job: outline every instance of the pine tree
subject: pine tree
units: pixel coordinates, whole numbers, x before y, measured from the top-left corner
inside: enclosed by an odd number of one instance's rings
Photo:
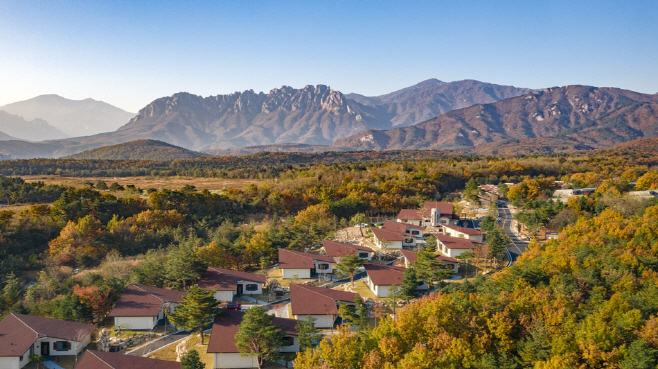
[[[303,352],[306,348],[310,348],[314,347],[316,342],[319,340],[320,336],[316,327],[315,326],[316,319],[309,315],[305,320],[300,320],[297,322],[295,327],[298,332],[298,340],[301,352]]]
[[[350,223],[355,226],[358,226],[360,230],[362,238],[363,237],[364,237],[363,231],[363,227],[361,227],[361,224],[368,224],[370,221],[369,217],[368,217],[363,213],[357,213],[351,218]]]
[[[281,354],[276,350],[282,345],[285,334],[280,327],[273,324],[274,316],[268,314],[266,309],[260,306],[248,309],[239,325],[238,332],[235,337],[236,341],[236,345],[242,356],[257,356],[260,369],[266,361],[275,361]]]
[[[197,238],[191,238],[177,246],[172,246],[169,250],[166,268],[166,278],[171,286],[178,288],[186,288],[186,286],[193,282],[205,272],[207,268],[207,263],[200,257],[197,246],[201,241]]]
[[[405,270],[404,275],[400,289],[400,297],[404,298],[407,301],[415,297],[417,293],[416,289],[419,283],[419,279],[416,272],[415,268],[412,267]]]
[[[363,330],[367,324],[368,312],[366,306],[359,295],[356,295],[354,301],[354,305],[355,311],[354,316],[353,323],[359,327],[359,330]]]
[[[362,266],[363,262],[358,256],[354,255],[350,255],[343,257],[341,261],[335,267],[342,273],[349,274],[351,282],[351,286],[354,286],[354,275],[357,269]]]
[[[205,369],[205,364],[201,362],[199,354],[196,350],[192,349],[183,356],[181,360],[181,365],[182,369]]]
[[[204,325],[221,311],[218,307],[219,302],[214,296],[215,290],[205,290],[193,285],[189,290],[187,294],[183,297],[183,301],[177,305],[173,313],[167,313],[167,316],[174,325],[188,330],[198,329],[201,337],[201,343],[204,344],[204,335],[203,331]]]
[[[342,323],[344,324],[353,322],[355,311],[354,306],[351,304],[345,303],[341,303],[339,307],[338,313],[339,315],[342,319]]]

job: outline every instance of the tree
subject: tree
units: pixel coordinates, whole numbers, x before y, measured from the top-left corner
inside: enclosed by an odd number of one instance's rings
[[[368,312],[366,306],[359,295],[356,295],[354,302],[354,311],[355,309],[353,323],[359,327],[359,330],[363,330],[367,324]]]
[[[507,250],[506,246],[510,243],[510,238],[499,228],[497,227],[491,231],[487,232],[487,242],[489,246],[489,253],[488,257],[493,258]]]
[[[188,285],[195,281],[207,270],[207,262],[201,258],[199,254],[199,248],[196,246],[202,241],[197,238],[190,238],[179,245],[170,247],[165,268],[166,270],[166,277],[170,286],[178,288],[182,287],[184,289]]]
[[[362,224],[368,224],[370,221],[369,217],[368,217],[363,213],[358,213],[352,217],[350,221],[350,223],[354,226],[358,226],[360,230],[362,238],[363,237],[364,237]]]
[[[11,272],[6,276],[5,281],[5,285],[3,291],[5,302],[10,307],[16,303],[19,302],[23,289],[19,279],[17,278],[13,272]]]
[[[497,223],[496,219],[492,216],[491,215],[487,215],[480,223],[480,228],[484,231],[488,232],[492,230],[497,227]]]
[[[337,265],[336,263],[336,268],[342,273],[350,275],[351,285],[353,288],[354,284],[354,275],[357,269],[362,266],[363,262],[358,256],[354,255],[350,255],[343,257],[341,261]]]
[[[305,320],[300,320],[296,323],[295,328],[298,332],[298,340],[300,348],[302,352],[307,348],[311,348],[314,347],[321,337],[318,333],[315,323],[316,319],[309,315],[308,315]]]
[[[342,318],[342,323],[344,324],[348,323],[352,323],[354,318],[355,310],[353,305],[348,303],[340,303],[339,309],[338,312],[339,316]]]
[[[186,353],[181,359],[181,369],[205,369],[205,364],[201,362],[200,357],[198,353],[194,348]]]
[[[109,290],[105,289],[101,290],[98,286],[93,286],[83,287],[79,285],[75,285],[72,292],[79,298],[80,302],[91,309],[94,324],[95,323],[99,323],[104,319],[110,308]]]
[[[109,186],[109,190],[113,192],[119,191],[123,191],[124,189],[124,187],[120,185],[116,182],[114,182]]]
[[[101,190],[107,190],[108,188],[107,184],[103,181],[102,180],[98,180],[95,185],[96,189]]]
[[[189,288],[181,303],[176,306],[174,312],[166,312],[167,316],[174,325],[189,330],[198,329],[201,339],[201,344],[204,344],[204,336],[203,327],[222,310],[218,308],[220,302],[214,296],[216,290],[208,290],[202,289],[196,286]]]
[[[280,327],[273,324],[274,316],[267,314],[267,310],[263,307],[258,306],[248,309],[239,325],[238,332],[235,337],[237,347],[240,352],[241,356],[257,356],[259,368],[262,368],[265,362],[276,360],[281,354],[277,350],[283,343],[285,334]]]
[[[420,282],[415,268],[411,267],[405,270],[404,275],[400,289],[400,296],[407,301],[417,296],[417,288]]]
[[[620,364],[620,368],[625,369],[651,369],[656,367],[656,365],[658,350],[654,349],[644,340],[640,339],[632,342],[628,350],[628,353],[626,357]]]
[[[40,355],[32,354],[30,355],[29,355],[28,359],[30,363],[35,363],[37,369],[41,368],[41,365],[46,361],[44,357]]]
[[[388,303],[393,309],[393,314],[395,314],[398,301],[402,296],[401,290],[399,286],[397,285],[391,285],[389,288],[389,292],[386,298],[386,299]]]
[[[460,254],[456,256],[456,259],[460,260],[462,263],[466,264],[466,269],[465,278],[468,278],[469,271],[471,264],[468,262],[473,259],[475,256],[473,251],[468,251]]]

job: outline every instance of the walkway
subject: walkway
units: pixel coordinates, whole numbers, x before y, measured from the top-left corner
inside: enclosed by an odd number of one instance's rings
[[[186,337],[190,335],[190,333],[186,331],[181,331],[165,336],[150,342],[131,351],[126,352],[127,355],[138,356],[144,356],[154,351],[163,347]]]

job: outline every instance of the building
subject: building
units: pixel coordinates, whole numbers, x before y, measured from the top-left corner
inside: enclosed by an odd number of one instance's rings
[[[406,234],[421,238],[424,237],[424,231],[427,227],[400,222],[393,221],[389,220],[386,220],[383,225],[381,229],[397,232],[402,234]]]
[[[291,312],[296,320],[304,320],[310,316],[316,319],[315,324],[316,328],[332,328],[338,316],[338,309],[341,304],[347,304],[354,305],[354,301],[358,294],[350,292],[336,290],[332,289],[296,284],[290,284],[290,300]]]
[[[559,189],[554,192],[552,197],[566,203],[570,199],[579,196],[588,196],[592,194],[596,191],[596,188],[584,188],[582,189]]]
[[[343,257],[350,255],[355,255],[364,260],[371,261],[375,253],[375,251],[368,247],[338,242],[324,240],[322,243],[326,254],[331,257],[337,262],[341,261]]]
[[[216,317],[213,323],[211,335],[207,347],[207,352],[213,355],[213,368],[258,368],[258,360],[256,356],[242,356],[236,345],[236,336],[245,313],[240,311],[230,310],[224,310],[221,314]],[[299,352],[299,344],[295,327],[297,321],[292,319],[274,317],[273,325],[281,326],[286,334],[285,341],[285,345],[279,348],[279,352]]]
[[[455,226],[444,225],[442,228],[442,234],[448,236],[460,238],[463,238],[474,241],[484,242],[484,237],[486,233],[482,231],[470,228],[461,227]]]
[[[165,318],[165,311],[173,312],[176,305],[183,300],[184,292],[134,284],[130,284],[126,289],[108,316],[114,318],[114,325],[123,329],[140,330],[150,330],[154,328],[160,320]]]
[[[395,250],[402,249],[404,244],[414,244],[414,238],[410,235],[406,237],[399,233],[381,229],[373,227],[374,228],[370,228],[373,234],[374,243],[381,249]]]
[[[398,222],[406,223],[420,226],[429,227],[427,226],[437,227],[443,224],[451,224],[451,223],[455,217],[453,213],[453,204],[442,202],[425,202],[420,210],[410,209],[402,209],[396,218]]]
[[[244,294],[246,295],[263,294],[263,286],[268,278],[264,275],[237,271],[215,267],[208,267],[207,271],[199,281],[198,286],[204,289],[216,289],[215,298],[223,302],[228,302],[232,301],[234,296]]]
[[[279,249],[279,267],[281,270],[283,279],[299,278],[300,279],[307,279],[311,278],[312,273],[323,274],[329,274],[333,273],[333,268],[336,262],[332,257],[283,249]]]
[[[0,161],[7,161],[12,159],[11,156],[12,155],[0,154]]]
[[[446,269],[450,269],[454,273],[458,273],[459,260],[451,257],[441,255],[441,256],[436,257],[436,260],[443,263]],[[408,268],[418,261],[416,252],[409,250],[401,250],[406,268]]]
[[[406,268],[389,265],[383,265],[368,263],[364,263],[364,267],[366,271],[367,275],[365,282],[371,291],[378,297],[388,297],[391,285],[401,285]],[[427,290],[428,288],[427,284],[423,282],[416,288],[419,290]]]
[[[470,240],[466,238],[454,237],[442,235],[437,235],[437,250],[442,253],[442,254],[451,258],[455,258],[461,254],[465,252],[471,251],[475,252],[483,243],[478,241]]]
[[[167,361],[137,356],[127,355],[119,353],[113,353],[91,350],[87,350],[76,365],[75,369],[159,369],[182,369],[181,363],[173,361]]]
[[[653,198],[658,198],[658,190],[647,190],[645,191],[630,191],[628,194],[629,197],[644,198],[650,199]]]
[[[7,369],[20,369],[28,364],[30,355],[53,356],[71,356],[79,354],[91,341],[91,334],[97,327],[93,325],[48,318],[11,313],[0,322],[0,368]]]

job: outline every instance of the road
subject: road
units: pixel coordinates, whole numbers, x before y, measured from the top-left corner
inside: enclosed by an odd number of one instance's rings
[[[503,229],[512,242],[508,249],[512,257],[512,262],[516,261],[519,256],[525,252],[529,243],[528,241],[521,240],[512,230],[512,224],[513,216],[507,204],[508,203],[499,203],[498,205],[499,215],[500,216]]]
[[[156,350],[190,335],[190,332],[185,331],[181,331],[176,333],[165,336],[159,339],[146,344],[138,348],[133,350],[126,353],[127,355],[138,356],[144,356],[151,352]]]

